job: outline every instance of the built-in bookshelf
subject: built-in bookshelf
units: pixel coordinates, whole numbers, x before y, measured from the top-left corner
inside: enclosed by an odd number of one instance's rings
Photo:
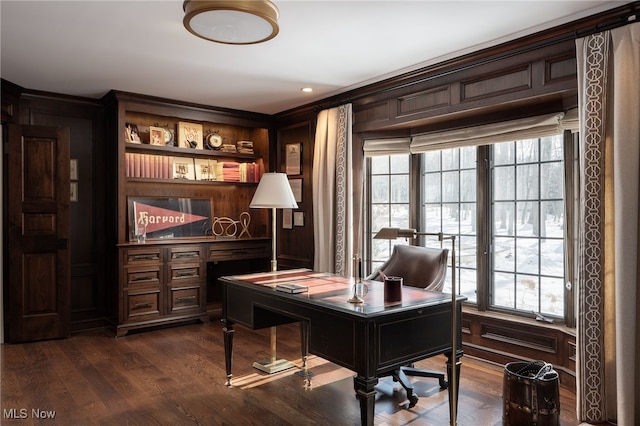
[[[115,209],[108,213],[114,253],[109,262],[118,289],[114,292],[117,308],[114,314],[117,334],[121,335],[133,329],[197,319],[206,321],[212,305],[220,309],[216,276],[230,271],[234,273],[256,272],[256,268],[267,267],[270,256],[269,213],[267,209],[250,209],[249,205],[261,176],[268,170],[270,147],[271,117],[260,114],[210,107],[122,92],[112,91],[105,98],[109,138],[114,144],[113,154],[108,160],[110,205]]]

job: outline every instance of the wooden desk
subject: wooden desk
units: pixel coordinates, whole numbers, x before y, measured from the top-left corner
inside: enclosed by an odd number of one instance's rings
[[[301,321],[303,361],[311,353],[356,372],[354,384],[361,411],[362,425],[373,425],[375,409],[375,388],[380,376],[401,366],[442,353],[448,356],[447,371],[450,378],[452,365],[456,365],[458,382],[462,351],[458,350],[454,362],[451,355],[451,295],[407,287],[402,288],[402,302],[384,303],[383,283],[375,281],[367,282],[369,291],[364,298],[364,303],[358,305],[347,302],[352,295],[353,279],[305,270],[291,270],[274,272],[222,277],[223,289],[222,317],[224,337],[227,384],[231,384],[232,366],[233,326],[237,323],[253,329],[258,329]],[[308,293],[288,294],[275,290],[276,284],[293,283],[308,286]],[[461,302],[467,299],[460,295],[456,300],[458,319],[457,324],[461,324]],[[453,395],[449,386],[450,410],[457,401],[457,395]],[[459,329],[457,348],[460,348],[461,334]]]

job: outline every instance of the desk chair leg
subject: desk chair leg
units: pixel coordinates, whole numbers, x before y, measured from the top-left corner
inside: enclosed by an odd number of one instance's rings
[[[418,401],[418,397],[414,393],[414,389],[412,384],[405,373],[404,369],[400,369],[395,372],[392,376],[394,380],[399,382],[405,390],[407,395],[407,399],[409,400],[409,404],[408,408],[412,408],[416,405]]]
[[[423,377],[430,378],[434,378],[438,379],[441,391],[448,388],[448,382],[445,377],[445,374],[440,372],[424,370],[418,368],[410,367],[402,367],[401,369],[403,373],[409,376]]]

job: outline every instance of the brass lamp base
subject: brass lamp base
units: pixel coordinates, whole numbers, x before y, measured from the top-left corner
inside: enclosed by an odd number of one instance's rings
[[[269,374],[280,372],[294,367],[296,365],[285,359],[277,359],[272,362],[268,359],[253,362],[253,367]]]

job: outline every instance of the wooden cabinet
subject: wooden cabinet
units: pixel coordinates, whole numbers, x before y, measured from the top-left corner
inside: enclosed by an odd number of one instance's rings
[[[121,287],[119,292],[121,296],[119,324],[137,324],[157,320],[162,317],[162,290],[164,279],[164,251],[161,247],[150,246],[127,248],[121,249],[121,263],[119,269],[123,272],[120,281]],[[120,328],[117,333],[120,335]]]
[[[113,316],[118,336],[126,334],[128,330],[191,320],[208,321],[207,307],[217,302],[209,300],[215,292],[216,279],[207,276],[218,274],[230,262],[237,273],[255,271],[265,260],[270,258],[269,213],[266,209],[249,210],[249,206],[261,174],[268,171],[272,125],[270,116],[247,112],[203,106],[116,91],[111,91],[103,100],[106,108],[108,140],[113,143],[112,156],[106,159],[108,174],[108,205],[114,208],[107,214],[108,232],[114,251],[109,262],[116,288],[113,292],[114,304]],[[146,243],[140,244],[135,238],[140,216],[132,207],[141,205],[141,200],[161,203],[197,203],[202,208],[190,228],[167,225],[146,234]],[[235,235],[217,235],[213,224],[222,220],[238,222]],[[223,265],[212,275],[208,265],[213,263]],[[185,133],[184,126],[194,126],[196,136]],[[188,215],[195,213],[187,208],[184,213]],[[163,205],[161,210],[172,209]],[[185,138],[193,144],[184,143]]]
[[[118,292],[119,298],[119,308],[117,326],[117,335],[121,336],[132,330],[170,323],[198,320],[206,322],[210,319],[206,307],[217,304],[218,300],[207,300],[207,293],[219,293],[219,289],[215,288],[208,289],[208,286],[218,286],[217,279],[220,274],[253,272],[257,270],[266,271],[271,254],[271,243],[269,238],[218,240],[212,237],[197,239],[178,239],[171,241],[148,242],[143,244],[127,243],[118,247],[120,276]],[[220,270],[208,277],[208,264]]]
[[[167,314],[176,314],[187,313],[192,311],[199,312],[206,308],[205,301],[206,288],[202,284],[206,282],[206,268],[203,259],[203,247],[200,245],[185,245],[183,246],[173,246],[168,248],[167,265],[167,288],[168,292],[167,305]]]

